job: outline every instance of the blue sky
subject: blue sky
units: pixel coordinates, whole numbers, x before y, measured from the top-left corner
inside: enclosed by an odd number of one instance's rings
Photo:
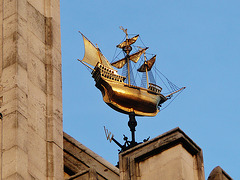
[[[116,139],[123,143],[123,134],[130,136],[130,132],[127,125],[128,116],[116,112],[107,106],[103,101],[100,91],[95,87],[95,83],[88,71],[77,59],[82,59],[84,55],[84,48],[82,38],[78,31],[86,35],[93,43],[97,43],[104,55],[111,61],[114,54],[116,45],[123,39],[124,35],[119,26],[123,27],[128,29],[129,34],[140,34],[141,38],[151,53],[157,54],[157,65],[159,70],[178,86],[184,86],[188,87],[169,106],[155,117],[137,117],[138,123],[136,137],[137,141],[141,141],[149,136],[153,138],[176,127],[180,127],[203,151],[206,179],[213,168],[219,165],[234,179],[240,179],[239,169],[240,165],[240,96],[238,92],[240,88],[240,9],[240,1],[235,0],[203,0],[199,1],[181,0],[153,0],[145,1],[139,0],[125,1],[115,1],[107,0],[103,1],[91,0],[61,0],[61,26],[62,48],[63,102],[63,111],[64,131],[110,162],[115,165],[118,160],[118,146],[106,140],[103,127],[104,125],[114,134]]]

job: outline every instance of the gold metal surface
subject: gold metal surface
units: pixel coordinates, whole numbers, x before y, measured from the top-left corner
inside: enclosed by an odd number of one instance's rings
[[[160,100],[163,104],[167,99],[166,97],[159,93],[157,93],[152,90],[147,89],[131,85],[125,84],[127,83],[117,81],[111,78],[107,78],[99,73],[100,69],[96,68],[94,73],[93,74],[93,78],[94,78],[96,82],[96,86],[102,93],[103,99],[105,103],[106,103],[112,108],[117,111],[122,113],[129,114],[130,112],[134,112],[137,116],[154,116],[159,112],[158,107]]]

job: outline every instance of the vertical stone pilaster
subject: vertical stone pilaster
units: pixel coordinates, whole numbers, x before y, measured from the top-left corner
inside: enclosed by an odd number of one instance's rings
[[[60,16],[60,0],[0,0],[0,88],[2,85],[2,91],[0,91],[0,97],[3,97],[3,103],[1,109],[4,117],[1,123],[0,133],[1,153],[1,163],[0,167],[1,179],[29,179],[33,178],[40,179],[63,179],[63,160],[62,151],[63,145],[62,116],[62,97],[61,66]]]
[[[3,55],[3,51],[2,53],[3,47],[2,48],[3,39],[3,34],[2,30],[3,24],[3,9],[2,4],[3,4],[1,0],[0,3],[0,77],[2,77],[2,69]],[[2,179],[2,118],[0,121],[0,179]],[[0,86],[1,88],[0,93],[2,96],[2,89],[3,91],[1,80],[0,78]],[[2,100],[1,103],[0,110],[2,106]],[[1,99],[3,100],[3,96]]]

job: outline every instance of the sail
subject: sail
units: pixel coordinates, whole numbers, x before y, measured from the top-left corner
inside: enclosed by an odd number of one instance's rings
[[[131,55],[130,56],[130,60],[134,62],[135,63],[137,63],[141,56],[148,48],[148,47],[145,48]]]
[[[83,38],[85,49],[85,51],[84,58],[81,60],[95,67],[98,62],[99,62],[109,68],[114,70],[110,63],[109,62],[106,58],[95,45],[92,44],[91,41],[90,41],[80,32]]]
[[[100,52],[101,63],[107,67],[115,71],[116,71],[111,65],[110,63],[105,56],[101,53]]]
[[[137,63],[141,56],[148,48],[149,47],[145,48],[129,56],[129,59],[135,63]],[[111,63],[111,65],[119,69],[121,68],[127,63],[126,58],[122,58],[124,59],[121,59],[113,63]]]
[[[113,63],[111,63],[111,65],[119,69],[123,67],[126,63],[127,62],[125,58],[122,59],[117,61]]]
[[[134,43],[135,43],[139,36],[140,35],[137,35],[132,38],[128,39],[127,39],[123,42],[122,43],[117,45],[116,47],[121,48],[126,47],[124,46],[130,45]]]
[[[146,72],[146,67],[148,72],[149,71],[150,71],[155,62],[156,58],[156,55],[154,56],[149,60],[145,62],[144,61],[144,65],[143,63],[139,69],[137,69],[137,71],[142,72]]]

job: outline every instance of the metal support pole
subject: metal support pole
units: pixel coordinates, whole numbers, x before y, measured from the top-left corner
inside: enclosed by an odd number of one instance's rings
[[[137,122],[135,118],[135,114],[136,113],[132,112],[129,114],[129,118],[128,125],[130,129],[132,136],[131,146],[132,145],[133,145],[137,144],[135,140],[135,130],[136,132],[135,127],[137,126]]]

